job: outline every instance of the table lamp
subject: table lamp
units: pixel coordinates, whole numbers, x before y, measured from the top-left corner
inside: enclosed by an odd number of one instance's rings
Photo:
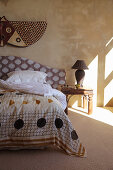
[[[77,69],[75,73],[75,77],[77,81],[77,86],[80,87],[78,86],[83,87],[83,82],[85,75],[85,71],[83,70],[87,69],[88,69],[88,68],[85,63],[84,60],[77,60],[73,66],[72,65],[72,69]]]

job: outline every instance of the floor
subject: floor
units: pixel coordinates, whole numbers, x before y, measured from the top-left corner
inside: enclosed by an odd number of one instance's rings
[[[87,114],[87,109],[84,109],[80,107],[75,107],[73,108],[69,108],[69,110],[77,113],[90,118],[97,120],[110,125],[113,126],[113,107],[94,107],[93,109],[93,113],[90,115]]]

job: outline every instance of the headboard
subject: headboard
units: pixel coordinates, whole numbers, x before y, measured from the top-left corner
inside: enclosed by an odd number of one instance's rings
[[[19,70],[27,70],[42,71],[46,73],[47,73],[47,83],[49,83],[53,88],[57,88],[59,84],[60,85],[64,85],[66,80],[65,81],[66,74],[64,69],[59,69],[53,68],[46,66],[43,65],[26,58],[14,56],[0,56],[0,79],[1,79],[6,76],[7,76],[7,73],[12,71]]]

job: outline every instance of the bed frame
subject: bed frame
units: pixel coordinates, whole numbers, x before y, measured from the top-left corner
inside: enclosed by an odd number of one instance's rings
[[[58,88],[59,85],[64,85],[66,82],[66,78],[65,80],[66,74],[66,73],[64,69],[60,69],[52,68],[47,66],[41,65],[43,64],[38,63],[26,58],[14,56],[0,56],[0,79],[5,78],[3,77],[7,77],[7,73],[12,72],[10,71],[21,70],[28,70],[41,71],[47,73],[47,83],[48,83],[54,88]]]

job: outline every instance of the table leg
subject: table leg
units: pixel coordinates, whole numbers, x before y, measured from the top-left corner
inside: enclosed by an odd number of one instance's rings
[[[89,115],[92,114],[93,110],[93,97],[94,96],[90,95],[88,97],[88,113]]]
[[[83,108],[86,109],[87,109],[87,96],[85,94],[83,97]]]

